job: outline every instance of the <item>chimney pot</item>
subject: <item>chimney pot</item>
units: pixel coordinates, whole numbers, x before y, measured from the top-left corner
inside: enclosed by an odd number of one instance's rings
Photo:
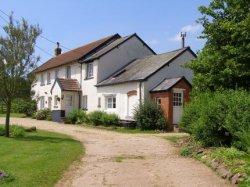
[[[60,43],[58,41],[57,43],[57,48],[55,50],[55,56],[57,56],[61,54],[62,50],[60,47]]]

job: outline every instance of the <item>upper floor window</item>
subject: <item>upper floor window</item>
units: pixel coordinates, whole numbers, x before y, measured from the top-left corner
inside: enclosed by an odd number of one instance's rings
[[[42,87],[45,83],[44,82],[44,74],[41,74],[41,85]]]
[[[68,66],[66,68],[66,78],[70,79],[71,77],[71,68],[72,67]]]
[[[51,75],[49,71],[47,74],[47,84],[50,84],[51,82]]]
[[[58,78],[59,74],[59,70],[57,68],[55,71],[55,79]]]
[[[87,80],[88,78],[92,78],[93,76],[93,63],[89,63],[87,64],[86,75]]]

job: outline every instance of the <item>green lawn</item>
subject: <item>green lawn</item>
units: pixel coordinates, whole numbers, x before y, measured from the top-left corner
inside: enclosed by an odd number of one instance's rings
[[[53,186],[59,180],[63,173],[70,165],[74,160],[79,160],[84,151],[81,143],[77,141],[73,140],[69,136],[49,132],[41,131],[37,131],[39,132],[27,133],[26,137],[17,139],[11,138],[0,137],[0,169],[8,173],[11,177],[8,179],[0,182],[0,186],[15,186],[26,187]]]
[[[11,113],[10,116],[13,117],[22,118],[26,117],[26,115],[22,113]],[[6,114],[0,114],[0,117],[6,117]]]

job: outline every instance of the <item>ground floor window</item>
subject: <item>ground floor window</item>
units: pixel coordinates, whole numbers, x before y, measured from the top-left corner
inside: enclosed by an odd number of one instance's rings
[[[58,102],[58,96],[54,96],[54,107],[57,108]]]
[[[66,106],[73,106],[73,96],[71,95],[66,95]]]
[[[82,108],[86,110],[87,110],[87,104],[88,100],[87,102],[88,98],[87,100],[87,95],[83,95],[82,98]]]
[[[98,97],[98,106],[96,107],[101,108],[101,97]]]
[[[114,95],[109,95],[111,96],[107,96],[106,99],[106,108],[116,108],[116,96]]]
[[[173,106],[182,106],[182,93],[180,92],[174,92],[173,95]]]
[[[161,107],[161,98],[155,98],[155,101],[158,107]]]
[[[46,97],[42,96],[40,98],[40,109],[44,109],[45,107],[45,98]]]

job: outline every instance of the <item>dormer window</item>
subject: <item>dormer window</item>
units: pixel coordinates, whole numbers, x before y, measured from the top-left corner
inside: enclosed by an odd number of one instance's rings
[[[86,75],[87,80],[88,79],[93,77],[93,63],[89,63],[87,64]]]
[[[72,67],[68,66],[66,68],[66,78],[69,79],[71,78],[71,68]]]
[[[51,82],[51,75],[49,71],[47,74],[47,84],[50,84]]]

